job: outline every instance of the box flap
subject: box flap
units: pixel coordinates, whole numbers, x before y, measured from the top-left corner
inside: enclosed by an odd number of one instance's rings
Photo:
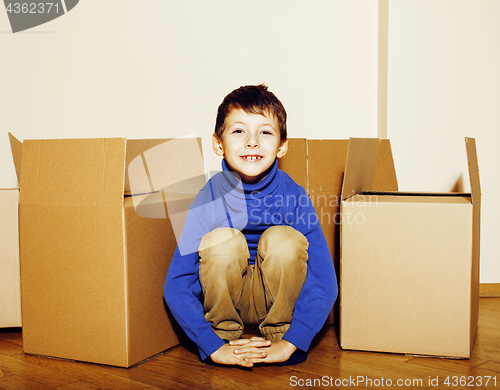
[[[122,138],[102,138],[100,139],[65,139],[43,140],[26,140],[23,145],[21,193],[21,204],[41,204],[62,207],[91,206],[95,207],[122,206],[123,202],[123,189],[124,181],[126,140]]]
[[[18,140],[9,132],[9,136],[11,147],[12,154],[14,162],[17,177],[18,181],[18,186],[20,186],[21,178],[21,172],[22,150],[22,142]]]
[[[131,195],[153,193],[166,188],[166,192],[187,193],[196,194],[205,184],[206,180],[200,138],[183,138],[156,140],[129,140],[127,144],[127,171],[125,189],[125,195]]]
[[[473,204],[473,238],[471,291],[471,305],[470,328],[471,336],[470,345],[471,351],[475,338],[477,329],[479,312],[479,303],[480,261],[480,240],[481,210],[481,193],[479,173],[475,140],[474,138],[465,138],[468,161],[468,165],[472,200]]]
[[[341,199],[344,200],[353,195],[366,191],[370,191],[372,188],[378,154],[379,142],[379,138],[351,138],[349,141],[348,152],[345,169],[343,185],[342,188]]]
[[[342,187],[342,181],[344,172],[349,140],[331,140],[323,139],[321,140],[307,140],[307,167],[308,191],[311,196],[322,193],[330,193],[340,195]],[[336,203],[338,203],[338,198],[336,198]]]
[[[481,191],[480,187],[479,170],[477,158],[476,146],[474,138],[465,138],[467,154],[470,183],[471,193],[473,202],[480,201]]]
[[[372,190],[377,191],[398,191],[398,186],[391,145],[390,144],[390,140],[386,139],[380,139],[379,149],[373,183]]]
[[[420,192],[410,191],[412,192],[404,191],[377,191],[374,190],[370,191],[364,191],[363,194],[366,195],[376,195],[399,196],[425,197],[470,197],[470,193],[450,192]]]

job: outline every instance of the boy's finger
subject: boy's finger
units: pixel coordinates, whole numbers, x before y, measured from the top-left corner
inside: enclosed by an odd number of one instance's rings
[[[230,364],[243,366],[244,367],[251,367],[253,366],[253,362],[251,361],[245,360],[245,358],[240,356],[236,357],[236,355],[232,360]],[[259,360],[258,358],[257,361]]]
[[[267,347],[271,345],[271,341],[264,339],[256,339],[247,344],[246,346],[261,347]]]
[[[256,347],[252,347],[246,348],[247,347],[243,348],[236,349],[232,352],[236,355],[240,355],[239,356],[243,355],[248,356],[252,355],[255,356],[266,356],[267,352],[262,350],[261,348]]]
[[[254,336],[250,338],[250,340],[255,341],[260,340],[265,341],[266,339],[262,337],[256,336]]]
[[[234,364],[239,365],[245,367],[253,367],[253,362],[247,361],[243,359],[237,359],[236,363]]]
[[[238,357],[246,361],[255,362],[263,362],[267,357],[267,353],[264,353],[260,352],[258,353],[248,353],[243,355],[239,355]]]
[[[252,364],[253,366],[253,363],[266,363],[266,357],[262,358],[245,358],[244,360]]]
[[[262,337],[254,336],[254,337],[242,339],[233,340],[228,343],[231,345],[243,345],[251,342],[252,341],[266,341],[266,339]]]
[[[231,345],[244,345],[252,341],[250,340],[252,339],[240,339],[236,340],[233,340],[228,343]]]

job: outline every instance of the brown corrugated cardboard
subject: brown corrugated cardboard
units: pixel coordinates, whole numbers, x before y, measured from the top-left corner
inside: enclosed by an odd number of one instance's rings
[[[373,175],[379,141],[375,139],[351,139],[349,146],[342,196],[340,311],[340,343],[342,348],[349,349],[461,358],[470,358],[477,326],[479,279],[479,235],[480,191],[478,167],[474,139],[466,139],[472,194],[441,193],[437,194],[389,192],[372,192]]]
[[[19,253],[18,213],[19,189],[0,189],[0,291],[0,327],[22,327],[21,308],[20,272]]]
[[[349,140],[312,140],[292,137],[289,141],[289,151],[279,162],[279,167],[288,174],[299,184],[304,187],[309,195],[316,210],[329,246],[338,276],[339,266],[339,239],[340,233],[339,226],[340,216],[339,212],[340,204],[340,198],[349,142]],[[398,191],[397,182],[390,144],[389,140],[382,140],[375,156],[376,160],[375,184],[377,188]],[[328,323],[334,322],[333,312],[329,318]]]
[[[177,344],[179,336],[165,308],[162,293],[165,276],[176,245],[172,220],[166,217],[166,206],[155,178],[155,165],[158,161],[147,157],[149,151],[164,144],[166,140],[128,140],[118,138],[112,139],[25,140],[22,150],[22,171],[20,201],[20,226],[24,349],[27,353],[127,367],[138,363]],[[195,174],[203,177],[204,171],[198,140],[181,139],[164,159],[163,164],[170,162],[189,170],[188,178]],[[124,197],[125,181],[129,189],[135,185],[143,195]],[[183,181],[182,171],[171,170],[170,177]],[[137,162],[131,178],[125,166]],[[192,195],[180,194],[181,199],[192,200]],[[136,209],[151,216],[147,218],[137,214]]]
[[[3,248],[0,252],[0,327],[22,327],[21,304],[20,269],[19,245],[18,207],[19,199],[19,189],[0,189],[0,248]],[[16,167],[20,167],[16,171],[18,175],[18,183],[20,175],[21,153],[22,144],[18,141],[9,133],[14,162]]]
[[[9,133],[9,137],[14,164],[18,181],[18,185],[20,184],[21,180],[21,172],[22,150],[22,142],[21,142],[14,137],[11,133]]]

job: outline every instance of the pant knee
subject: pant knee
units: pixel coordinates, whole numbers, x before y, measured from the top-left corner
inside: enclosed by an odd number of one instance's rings
[[[209,233],[205,234],[202,239],[198,250],[198,254],[200,259],[200,266],[205,267],[217,264],[217,268],[223,267],[227,267],[231,268],[235,266],[239,268],[244,269],[250,255],[245,237],[239,230],[231,228],[218,228]]]
[[[217,228],[211,232],[204,235],[200,243],[199,251],[200,251],[215,247],[221,244],[223,244],[227,251],[231,251],[234,249],[240,249],[242,245],[246,245],[246,240],[242,233],[236,229],[232,228]]]
[[[259,242],[259,247],[264,257],[268,257],[271,253],[275,253],[279,252],[279,256],[274,256],[282,262],[289,261],[297,261],[297,259],[303,259],[307,260],[308,242],[304,235],[292,227],[288,226],[274,226],[269,228],[263,233]]]

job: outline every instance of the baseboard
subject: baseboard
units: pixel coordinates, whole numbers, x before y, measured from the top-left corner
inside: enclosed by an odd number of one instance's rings
[[[500,297],[500,283],[480,283],[479,290],[479,296],[482,298],[493,297],[497,298]]]

